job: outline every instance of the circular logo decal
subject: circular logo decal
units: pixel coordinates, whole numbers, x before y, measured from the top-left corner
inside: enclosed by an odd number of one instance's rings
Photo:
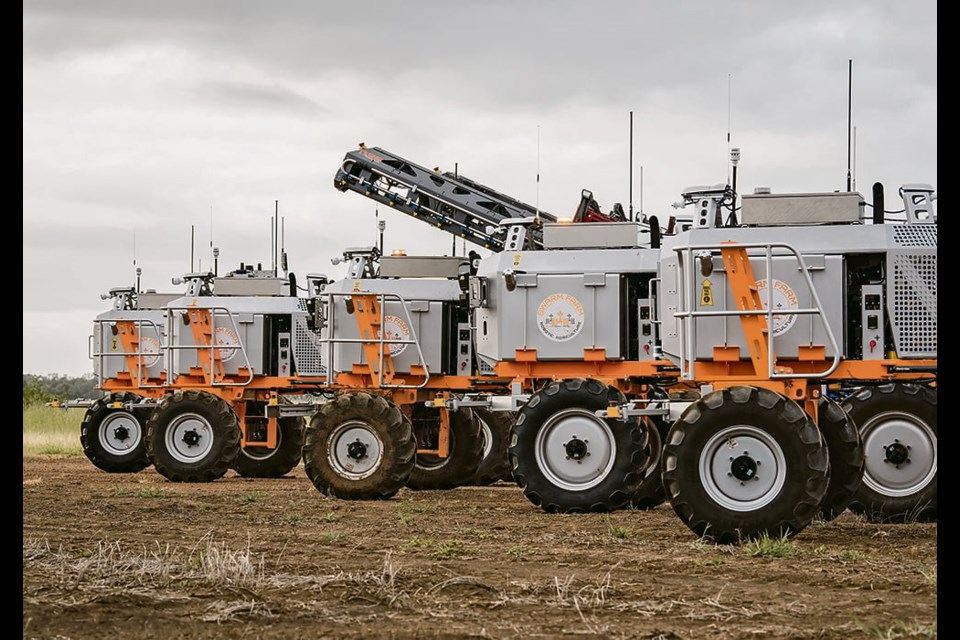
[[[796,294],[785,282],[775,279],[773,280],[772,303],[775,311],[787,311],[798,308],[798,300]],[[797,320],[797,314],[777,313],[773,315],[772,335],[776,337],[785,333],[791,329]],[[755,282],[763,309],[766,309],[768,280],[762,279]]]
[[[144,367],[152,367],[160,360],[160,346],[158,340],[153,337],[148,336],[140,338],[140,356]]]
[[[221,361],[225,362],[229,361],[237,354],[240,341],[236,333],[232,328],[226,327],[217,327],[215,331],[215,345],[220,347],[219,352]]]
[[[403,320],[396,316],[390,315],[385,315],[383,322],[383,330],[387,348],[387,352],[391,357],[400,355],[406,348],[409,345],[405,343],[395,343],[389,341],[393,340],[411,340],[411,335],[410,330],[407,324]]]
[[[583,327],[584,319],[584,309],[580,302],[573,296],[563,293],[558,293],[548,296],[539,306],[537,312],[537,323],[541,333],[551,340],[559,342],[569,341],[577,336]]]

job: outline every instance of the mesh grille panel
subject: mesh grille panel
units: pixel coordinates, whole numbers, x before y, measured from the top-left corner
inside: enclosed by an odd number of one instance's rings
[[[894,242],[902,247],[928,247],[937,245],[937,226],[928,224],[902,224],[893,226],[893,238]]]
[[[892,254],[893,272],[893,324],[896,337],[898,354],[902,356],[935,356],[937,351],[937,265],[936,254]]]
[[[294,351],[297,374],[306,376],[315,375],[324,375],[326,372],[321,360],[322,347],[319,341],[319,334],[309,329],[306,323],[306,319],[302,317],[294,317]]]

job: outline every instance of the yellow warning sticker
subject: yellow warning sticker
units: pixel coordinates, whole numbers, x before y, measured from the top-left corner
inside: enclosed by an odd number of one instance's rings
[[[117,351],[118,349],[118,339],[114,337],[113,339],[112,337],[112,343],[111,350],[113,351]]]
[[[701,287],[700,302],[700,306],[714,306],[710,279],[703,279]]]
[[[362,283],[360,280],[355,280],[353,286],[353,292],[359,292],[361,291]]]
[[[519,253],[515,253],[513,257],[513,266],[515,267],[520,265],[522,257],[523,254]]]

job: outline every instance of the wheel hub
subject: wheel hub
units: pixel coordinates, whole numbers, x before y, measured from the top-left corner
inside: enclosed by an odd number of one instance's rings
[[[919,417],[906,412],[889,410],[864,421],[860,427],[864,442],[865,462],[864,485],[882,495],[892,497],[905,497],[915,495],[936,478],[937,470],[937,437],[931,428]]]
[[[367,445],[359,440],[359,438],[355,441],[347,445],[347,454],[351,459],[359,461],[367,457]]]
[[[733,477],[741,481],[758,480],[757,474],[759,461],[755,460],[749,456],[749,452],[744,452],[744,454],[734,458],[731,457],[731,473]]]
[[[353,419],[340,424],[333,428],[327,440],[327,456],[331,469],[344,478],[351,480],[361,480],[374,474],[380,466],[384,455],[384,445],[375,429],[363,420]]]
[[[566,455],[566,459],[570,460],[574,460],[579,464],[585,457],[590,455],[587,445],[589,441],[579,439],[574,434],[571,440],[564,444]]]
[[[100,425],[98,438],[101,445],[105,451],[112,455],[121,456],[127,455],[141,444],[143,435],[140,423],[132,413],[121,411],[112,413],[106,416]]]
[[[758,511],[775,500],[786,482],[786,457],[778,441],[763,429],[746,423],[722,428],[707,441],[700,453],[699,472],[702,486],[709,497],[719,506],[728,510],[743,513]]]
[[[199,433],[195,430],[189,430],[183,433],[182,439],[185,444],[192,447],[198,445],[200,441],[201,437]]]
[[[572,491],[585,491],[605,481],[612,469],[617,457],[616,441],[610,426],[603,420],[598,418],[588,409],[572,408],[559,411],[548,418],[538,430],[534,445],[536,465],[553,486]]]
[[[899,439],[895,439],[894,443],[886,446],[884,446],[885,456],[885,461],[898,466],[904,463],[910,462],[909,455],[910,446],[900,443]]]

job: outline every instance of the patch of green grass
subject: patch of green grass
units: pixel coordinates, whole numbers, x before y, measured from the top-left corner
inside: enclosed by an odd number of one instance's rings
[[[321,535],[321,540],[325,542],[344,542],[348,540],[349,536],[344,533],[325,533]]]
[[[406,525],[410,525],[414,519],[411,514],[403,513],[398,513],[398,517],[401,522]]]
[[[329,523],[337,522],[339,520],[338,516],[331,512],[328,512],[321,520],[322,522]]]
[[[430,551],[430,557],[436,559],[448,559],[457,557],[460,555],[462,547],[462,541],[458,540],[438,540],[431,538],[423,538],[415,537],[405,544],[406,547],[426,549]]]
[[[22,449],[24,454],[78,456],[83,455],[82,447],[79,440],[80,430],[79,426],[82,422],[85,409],[66,409],[41,406],[23,408],[23,438]]]
[[[427,548],[435,546],[438,542],[432,538],[421,538],[417,536],[412,537],[409,541],[403,546],[411,548]]]
[[[866,560],[869,556],[865,553],[858,550],[841,550],[837,555],[838,560],[851,561],[859,561]]]
[[[865,623],[857,619],[853,619],[855,626],[866,635],[884,640],[897,640],[907,638],[937,638],[937,623],[929,624],[922,623],[915,621],[908,621],[898,620],[889,625],[877,625]]]
[[[521,558],[525,557],[530,552],[530,548],[522,544],[512,546],[506,549],[506,553],[512,557]]]
[[[241,504],[254,504],[259,502],[266,496],[265,492],[259,490],[255,490],[244,494],[240,499]]]
[[[720,557],[713,557],[715,558],[701,559],[696,558],[692,561],[695,566],[720,566],[725,564],[726,560]]]
[[[457,557],[461,554],[462,544],[461,540],[445,540],[438,543],[436,547],[430,553],[431,558],[438,559],[448,559]]]
[[[928,583],[935,587],[937,586],[937,568],[935,567],[929,570],[921,568],[920,573],[925,579]]]
[[[456,535],[483,540],[488,539],[492,537],[492,533],[489,532],[471,528],[459,528],[455,530]]]
[[[611,526],[608,531],[609,535],[614,538],[621,539],[625,539],[633,537],[635,532],[632,528],[620,526]]]
[[[824,545],[819,545],[813,549],[813,553],[816,555],[827,555],[827,547]]]
[[[795,545],[786,535],[775,537],[765,533],[759,537],[749,541],[744,548],[746,554],[753,557],[772,557],[779,558],[795,556],[796,550]]]
[[[139,498],[160,498],[165,497],[166,493],[164,490],[158,487],[138,487],[136,490],[134,495]]]
[[[134,492],[130,488],[117,485],[113,487],[112,491],[114,496],[129,496]]]
[[[298,524],[302,522],[303,518],[302,514],[298,512],[294,512],[286,515],[285,519],[288,524]]]

